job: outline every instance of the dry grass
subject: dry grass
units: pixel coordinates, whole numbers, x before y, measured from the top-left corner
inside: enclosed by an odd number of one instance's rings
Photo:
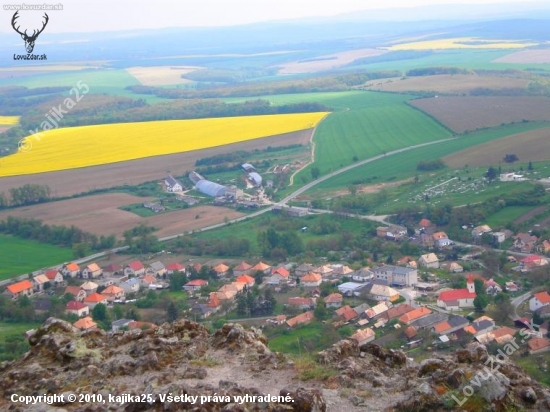
[[[450,49],[516,49],[534,46],[538,43],[529,43],[516,40],[488,40],[479,38],[467,37],[462,37],[460,38],[452,38],[411,42],[394,45],[388,48],[390,51],[405,50],[427,50]]]
[[[125,69],[127,72],[138,80],[142,85],[149,86],[170,85],[188,83],[192,81],[180,77],[201,68],[200,67],[188,66],[178,66],[174,67],[168,66],[157,66],[155,67],[133,67]]]
[[[18,124],[19,122],[20,117],[18,116],[0,116],[0,125],[5,126],[12,126]]]
[[[360,87],[370,90],[396,92],[404,93],[407,92],[430,92],[446,94],[467,94],[474,89],[479,88],[499,89],[506,88],[525,88],[529,81],[525,79],[491,76],[465,75],[435,75],[431,76],[423,76],[385,79],[381,79],[374,81],[370,81],[365,85]]]
[[[511,153],[516,154],[522,163],[533,161],[546,160],[550,159],[550,128],[545,128],[517,134],[505,138],[501,138],[485,144],[472,147],[445,157],[442,159],[446,164],[453,168],[457,168],[462,167],[466,164],[472,167],[495,165],[502,161],[505,155]]]
[[[426,112],[440,121],[452,130],[459,133],[516,122],[524,120],[535,121],[550,121],[550,98],[540,97],[519,96],[515,97],[503,96],[493,96],[473,97],[469,96],[459,97],[452,96],[414,100],[410,103],[415,107]]]

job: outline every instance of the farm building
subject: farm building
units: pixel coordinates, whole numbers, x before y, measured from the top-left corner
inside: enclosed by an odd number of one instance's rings
[[[225,192],[225,186],[206,180],[201,180],[195,183],[195,188],[202,193],[208,196],[215,197],[224,196]]]
[[[255,186],[261,186],[262,182],[262,177],[256,172],[252,172],[248,174],[248,177],[251,183]]]
[[[166,190],[169,192],[178,192],[183,190],[183,187],[180,181],[176,179],[172,176],[169,173],[168,175],[165,179]]]

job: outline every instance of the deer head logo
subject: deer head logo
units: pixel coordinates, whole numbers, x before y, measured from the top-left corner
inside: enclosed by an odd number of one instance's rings
[[[33,30],[33,34],[29,36],[26,29],[23,33],[19,29],[20,25],[16,27],[16,20],[19,16],[18,11],[13,15],[12,22],[12,26],[17,33],[20,34],[25,43],[25,47],[28,53],[32,53],[34,48],[35,42],[37,38],[44,29],[48,23],[49,19],[48,14],[44,13],[45,20],[41,29],[37,31],[38,30]]]

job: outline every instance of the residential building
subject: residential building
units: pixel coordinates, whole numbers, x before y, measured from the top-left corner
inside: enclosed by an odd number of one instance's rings
[[[316,300],[314,298],[294,297],[290,297],[287,302],[289,306],[297,307],[298,308],[303,310],[307,310],[312,309],[314,308],[316,304]]]
[[[120,287],[115,285],[110,285],[105,288],[101,293],[102,295],[106,297],[108,301],[123,299],[125,298],[125,294],[124,290]]]
[[[333,264],[335,265],[331,265],[332,271],[332,276],[335,277],[349,276],[354,272],[352,269],[345,265],[339,264]]]
[[[87,316],[87,317],[82,318],[77,321],[72,325],[81,331],[85,331],[93,329],[97,327],[97,323],[93,321],[91,317]]]
[[[502,327],[495,329],[485,333],[477,335],[475,338],[479,343],[486,344],[495,341],[499,344],[503,344],[507,343],[512,340],[514,336],[517,331],[511,328],[507,327]]]
[[[379,301],[388,301],[393,302],[399,299],[400,296],[398,291],[388,286],[376,284],[371,284],[365,289],[372,299]]]
[[[159,277],[163,276],[167,271],[163,263],[159,261],[154,261],[156,262],[151,263],[147,269],[145,274],[150,274],[154,276]]]
[[[66,308],[65,309],[68,314],[72,314],[77,316],[80,317],[87,316],[90,314],[90,310],[88,306],[82,302],[71,300],[66,304]]]
[[[144,287],[149,287],[150,285],[154,285],[157,283],[157,279],[155,276],[151,275],[145,275],[140,279],[141,283]]]
[[[435,226],[429,219],[423,218],[419,223],[419,228],[425,230],[434,226]]]
[[[112,324],[112,332],[116,333],[117,332],[121,329],[124,328],[128,328],[129,324],[134,321],[130,319],[118,319],[120,320],[113,321]]]
[[[389,302],[382,302],[370,308],[365,311],[366,317],[369,319],[373,319],[379,317],[384,314],[391,308],[392,308],[392,304]]]
[[[133,277],[131,276],[137,277],[141,276],[145,274],[145,268],[143,264],[138,260],[131,262],[124,268],[124,274],[129,277]]]
[[[64,282],[64,280],[63,276],[59,271],[55,269],[50,269],[52,270],[48,270],[45,272],[45,276],[49,279],[50,283],[54,285],[58,285]]]
[[[461,265],[456,262],[451,262],[444,266],[445,271],[446,270],[452,273],[462,273],[464,269],[463,268]]]
[[[421,256],[418,262],[421,265],[428,268],[433,268],[437,269],[440,265],[438,257],[434,253],[430,253],[428,254],[421,255]]]
[[[183,186],[181,182],[177,179],[172,176],[172,175],[168,174],[168,175],[165,179],[165,186],[167,191],[170,192],[180,192],[183,190]]]
[[[536,310],[536,312],[542,319],[550,318],[550,305],[546,305]]]
[[[494,322],[486,319],[481,320],[477,319],[469,325],[463,328],[464,331],[471,334],[475,336],[485,334],[493,330],[495,326]]]
[[[522,270],[525,271],[531,270],[540,267],[548,265],[548,259],[542,256],[534,255],[530,255],[520,260],[520,265],[522,266]]]
[[[494,295],[498,293],[502,292],[502,287],[492,278],[484,281],[484,286],[488,295]]]
[[[295,274],[297,277],[301,277],[306,275],[314,270],[314,267],[310,264],[304,263],[295,268]]]
[[[334,316],[338,319],[345,322],[348,322],[357,317],[358,317],[357,313],[350,306],[346,305],[346,306],[341,307],[334,312]]]
[[[87,296],[88,296],[96,292],[98,287],[98,284],[94,282],[90,281],[87,281],[81,285],[80,288],[85,291]]]
[[[258,271],[260,271],[264,273],[264,275],[269,275],[271,271],[271,266],[261,261],[259,262],[251,268],[251,273],[255,273]]]
[[[280,325],[286,322],[287,318],[287,316],[283,314],[270,319],[267,319],[266,322],[271,324],[274,325]]]
[[[359,330],[350,337],[352,339],[357,341],[359,346],[361,346],[374,340],[375,338],[375,333],[373,329],[371,328],[364,328],[366,329]]]
[[[408,304],[404,303],[399,305],[392,307],[385,312],[384,317],[389,321],[400,317],[409,312],[410,312],[415,309],[415,308]]]
[[[188,292],[193,292],[198,291],[203,287],[208,285],[208,281],[203,279],[196,279],[190,281],[183,286],[183,289]]]
[[[49,280],[47,276],[43,274],[39,274],[33,278],[33,283],[35,288],[35,292],[40,293],[44,292],[45,286],[47,284],[51,285]]]
[[[38,300],[33,300],[33,306],[35,313],[39,314],[43,314],[49,312],[50,312],[52,305],[52,301],[48,299],[36,299]]]
[[[545,306],[550,304],[550,296],[548,292],[544,291],[545,292],[540,292],[533,295],[529,302],[529,309],[533,312]]]
[[[550,241],[548,240],[544,240],[538,247],[538,251],[546,254],[550,253]]]
[[[24,280],[7,286],[5,293],[12,298],[10,299],[16,300],[22,296],[29,296],[33,295],[33,284],[28,280]]]
[[[324,298],[325,306],[328,308],[332,307],[337,308],[341,307],[343,303],[343,298],[342,294],[338,293],[334,293],[330,294]]]
[[[418,330],[425,329],[431,329],[435,325],[444,321],[448,320],[448,315],[444,313],[436,312],[422,317],[414,320],[409,323]],[[409,312],[409,314],[411,313],[413,312]]]
[[[266,284],[276,285],[280,285],[279,284],[288,282],[289,278],[289,271],[284,267],[283,266],[276,268],[272,269],[271,276],[267,278]]]
[[[505,282],[505,287],[508,292],[516,292],[519,290],[519,286],[514,282],[515,281]]]
[[[534,337],[530,339],[529,339],[527,343],[527,344],[529,348],[529,353],[531,354],[535,354],[542,353],[550,351],[550,340],[547,339],[542,337]]]
[[[341,284],[337,286],[337,288],[339,292],[343,294],[345,296],[359,296],[365,288],[367,286],[363,283],[350,282],[346,282]]]
[[[300,284],[304,286],[305,287],[315,287],[319,286],[322,282],[322,276],[316,273],[310,273],[300,278]]]
[[[80,269],[79,265],[73,262],[74,263],[70,263],[63,265],[61,270],[64,277],[69,277],[73,278],[77,277],[80,273]]]
[[[106,277],[118,276],[122,274],[123,274],[123,268],[120,264],[111,263],[102,269],[103,275]]]
[[[463,289],[451,290],[440,292],[437,303],[437,307],[441,307],[447,310],[458,310],[461,308],[466,308],[475,307],[473,302],[476,296],[475,289],[475,285],[471,276],[467,280],[467,288]]]
[[[506,239],[506,233],[502,232],[498,231],[500,232],[493,232],[493,234],[492,234],[495,241],[495,242],[500,243],[504,242]]]
[[[67,286],[65,289],[64,294],[71,294],[76,301],[81,302],[85,299],[87,295],[85,291],[78,286]]]
[[[492,229],[487,225],[481,225],[474,228],[471,233],[473,238],[476,240],[480,238],[483,234],[492,232]]]
[[[138,278],[131,278],[119,284],[119,285],[124,291],[126,295],[130,294],[131,293],[135,293],[139,292],[141,286],[140,281]]]
[[[287,320],[286,321],[287,326],[292,328],[293,327],[300,325],[309,324],[314,318],[314,316],[313,311],[309,311]]]
[[[418,282],[418,270],[411,267],[407,267],[387,265],[372,269],[373,274],[374,272],[374,279],[378,279],[386,281],[388,285],[403,286],[415,286]]]
[[[469,321],[465,317],[457,315],[452,315],[446,320],[437,324],[433,328],[435,333],[442,334],[448,334],[460,330],[469,325]]]
[[[215,272],[218,278],[224,277],[227,275],[230,268],[226,265],[222,263],[219,264],[213,267],[214,272]]]
[[[166,270],[166,274],[170,275],[176,272],[182,273],[186,273],[186,269],[184,265],[180,263],[175,262],[173,263],[167,264],[165,268]]]
[[[236,277],[235,282],[242,283],[246,285],[246,287],[250,287],[254,286],[255,283],[255,279],[252,277],[248,275],[241,275]]]
[[[407,325],[411,324],[414,321],[422,318],[431,314],[432,312],[431,310],[425,307],[419,307],[399,317],[398,321]]]
[[[518,233],[514,238],[514,243],[512,247],[513,249],[522,253],[531,253],[534,249],[536,243],[538,239],[537,236],[532,235],[528,233]]]
[[[374,272],[370,270],[371,269],[367,267],[359,269],[351,274],[351,279],[354,281],[363,282],[367,282],[373,279],[374,275]]]
[[[92,293],[92,294],[86,297],[83,302],[91,309],[92,309],[98,304],[103,304],[107,305],[108,301],[106,297],[98,293]]]
[[[241,261],[233,270],[233,275],[238,276],[250,273],[253,266],[244,261]]]
[[[96,263],[92,263],[88,265],[82,270],[82,277],[85,279],[93,279],[97,278],[102,275],[102,270]]]

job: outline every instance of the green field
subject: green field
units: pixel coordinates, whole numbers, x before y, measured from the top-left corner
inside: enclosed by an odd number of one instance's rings
[[[486,218],[487,224],[494,229],[497,229],[505,225],[514,221],[534,208],[533,206],[508,206]]]
[[[347,187],[355,181],[375,176],[373,183],[378,183],[411,178],[418,174],[422,177],[422,173],[417,173],[416,166],[420,160],[426,160],[437,159],[469,147],[514,134],[544,127],[548,127],[549,123],[528,123],[502,126],[461,136],[455,139],[435,144],[426,148],[418,148],[377,160],[334,177],[314,187],[309,193],[321,193],[329,189]]]
[[[15,237],[10,236],[0,235],[0,275],[0,280],[7,279],[52,265],[56,265],[67,261],[73,258],[72,250],[70,249]]]

